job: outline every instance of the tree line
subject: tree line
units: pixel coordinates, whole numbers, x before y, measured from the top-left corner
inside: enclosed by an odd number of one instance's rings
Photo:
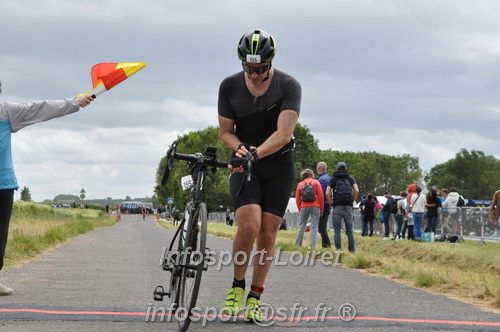
[[[295,179],[297,183],[301,181],[300,173],[305,167],[315,171],[318,161],[325,161],[328,166],[328,174],[332,174],[338,161],[347,162],[349,172],[356,180],[362,194],[369,193],[381,196],[386,190],[396,194],[406,190],[409,184],[414,183],[428,189],[434,188],[438,189],[454,187],[466,198],[477,199],[491,199],[494,192],[500,188],[500,159],[480,151],[462,149],[451,159],[441,164],[437,164],[427,172],[423,172],[419,165],[418,157],[407,154],[394,156],[382,154],[374,151],[360,152],[329,150],[321,150],[318,145],[318,140],[314,138],[309,129],[299,123],[294,130],[294,147]],[[154,202],[155,207],[159,204],[166,204],[168,198],[174,198],[174,205],[182,209],[189,199],[189,192],[181,190],[181,177],[187,175],[186,163],[176,160],[168,182],[164,187],[161,182],[166,163],[166,155],[160,160],[156,173],[156,183],[153,197],[146,200]],[[210,126],[202,130],[194,131],[179,137],[178,152],[187,153],[204,152],[207,146],[217,147],[217,156],[219,160],[230,160],[231,152],[220,141],[217,127]],[[218,168],[217,173],[211,173],[207,190],[207,204],[210,211],[224,210],[231,205],[227,171]],[[55,197],[53,201],[70,201],[81,202],[77,195],[60,195]],[[31,201],[31,194],[28,186],[21,189],[21,201]],[[106,204],[106,199],[93,202]],[[125,200],[132,200],[128,195]],[[110,204],[119,203],[114,201]]]
[[[420,167],[418,157],[407,154],[394,156],[382,154],[374,151],[360,152],[329,150],[321,150],[318,145],[318,141],[311,133],[308,127],[298,124],[294,132],[295,145],[294,150],[295,174],[296,182],[300,181],[300,173],[304,168],[309,168],[315,171],[318,161],[325,161],[329,167],[328,174],[332,174],[338,161],[343,161],[347,163],[349,172],[356,179],[361,193],[372,193],[381,196],[386,190],[396,194],[407,189],[409,184],[416,183],[424,188],[434,188],[438,189],[456,187],[462,195],[469,198],[484,199],[491,199],[492,193],[500,187],[500,160],[492,156],[487,156],[483,152],[474,150],[470,152],[463,149],[452,159],[444,163],[434,166],[428,173],[424,173]],[[155,193],[160,203],[166,204],[169,197],[174,198],[175,206],[183,208],[189,199],[189,191],[183,192],[181,185],[181,178],[187,174],[186,162],[175,160],[174,165],[168,182],[164,187],[161,182],[166,163],[166,156],[160,160],[156,175],[156,182]],[[222,160],[230,160],[231,152],[219,141],[218,128],[212,126],[205,129],[191,132],[179,137],[178,153],[187,153],[204,152],[207,145],[217,147],[217,159]],[[216,173],[210,174],[209,184],[207,188],[207,206],[210,211],[224,210],[231,205],[231,199],[228,188],[228,171],[218,169]]]

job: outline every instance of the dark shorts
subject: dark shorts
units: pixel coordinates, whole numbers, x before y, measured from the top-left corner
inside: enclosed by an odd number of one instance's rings
[[[256,163],[253,168],[251,181],[247,182],[245,190],[241,196],[237,198],[237,193],[240,187],[244,173],[233,173],[230,177],[230,190],[235,210],[245,205],[256,204],[260,206],[263,212],[267,212],[273,214],[282,218],[287,208],[291,192],[294,186],[294,170],[293,161],[291,157],[284,160],[269,159],[265,158]]]

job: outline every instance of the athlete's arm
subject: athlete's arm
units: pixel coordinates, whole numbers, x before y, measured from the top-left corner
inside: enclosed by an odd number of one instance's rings
[[[231,149],[232,151],[236,151],[238,147],[241,142],[234,132],[235,120],[219,116],[219,135],[224,145]]]
[[[280,113],[278,119],[277,130],[265,141],[258,147],[251,147],[257,149],[257,157],[262,158],[271,155],[280,149],[291,140],[294,130],[298,120],[298,113],[292,110],[285,110]],[[224,144],[233,151],[237,152],[237,157],[242,157],[248,150],[243,146],[237,151],[239,145],[242,143],[235,134],[234,131],[235,120],[230,119],[219,116],[219,135]]]
[[[291,110],[285,110],[280,113],[278,119],[277,130],[257,148],[257,155],[259,158],[263,158],[272,154],[278,151],[292,139],[293,132],[298,121],[298,112]]]

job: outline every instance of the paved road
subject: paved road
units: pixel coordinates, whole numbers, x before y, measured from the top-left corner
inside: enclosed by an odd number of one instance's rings
[[[153,302],[152,290],[167,280],[168,272],[163,272],[159,264],[162,247],[168,244],[174,232],[160,228],[152,217],[144,222],[139,215],[123,216],[121,222],[114,227],[104,227],[69,241],[19,267],[4,269],[1,277],[16,290],[15,295],[0,298],[0,331],[176,331],[176,322],[167,314],[168,302]],[[305,257],[281,253],[269,275],[263,300],[275,318],[265,322],[266,330],[285,331],[291,329],[299,331],[368,331],[457,330],[500,331],[500,315],[483,311],[477,307],[393,282],[383,278],[370,276],[338,266],[324,265],[319,260],[313,263]],[[233,269],[229,266],[217,267],[226,258],[224,254],[231,246],[231,241],[209,236],[208,245],[216,254],[212,265],[203,277],[199,300],[200,321],[191,324],[191,331],[212,331],[229,330],[252,331],[259,328],[238,318],[230,321],[218,314],[231,283]],[[339,319],[339,312],[347,315],[355,312],[356,318],[350,322]],[[157,312],[160,316],[152,317],[151,312]]]

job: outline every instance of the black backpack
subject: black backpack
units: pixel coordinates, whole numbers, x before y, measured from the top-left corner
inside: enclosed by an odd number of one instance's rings
[[[304,184],[302,187],[302,201],[305,202],[314,202],[316,199],[315,191],[313,183],[314,180],[312,180],[308,183],[305,182],[305,180],[303,180]]]
[[[352,186],[347,177],[343,178],[339,178],[336,180],[335,189],[333,195],[333,201],[335,205],[352,205],[353,201],[353,190]]]
[[[393,199],[390,209],[390,212],[393,214],[397,214],[398,212],[397,204],[400,199]]]
[[[459,196],[459,198],[457,202],[457,207],[461,207],[465,206],[465,202],[462,196]]]

